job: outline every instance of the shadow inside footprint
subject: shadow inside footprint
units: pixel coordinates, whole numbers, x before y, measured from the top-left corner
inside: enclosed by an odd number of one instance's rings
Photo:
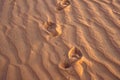
[[[70,1],[68,0],[62,0],[61,2],[57,3],[57,10],[61,10],[70,5]]]
[[[74,47],[72,48],[71,48],[68,54],[68,57],[71,63],[73,63],[81,59],[83,55],[82,54],[80,50],[78,48]]]
[[[64,61],[59,64],[59,68],[64,69],[62,70],[66,70],[71,67],[71,66],[70,62],[66,61]]]
[[[53,36],[57,36],[58,34],[57,30],[56,29],[56,24],[52,22],[46,22],[45,21],[44,26],[48,33],[52,35]]]

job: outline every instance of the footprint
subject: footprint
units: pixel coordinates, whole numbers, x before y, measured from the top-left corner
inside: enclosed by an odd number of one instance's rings
[[[57,10],[59,10],[59,11],[70,5],[70,1],[68,0],[62,0],[62,1],[57,3]]]
[[[82,55],[81,51],[77,48],[76,47],[72,47],[69,51],[68,54],[69,62],[70,60],[71,64],[81,59],[83,55]]]
[[[45,21],[44,26],[46,30],[50,35],[55,36],[59,35],[59,32],[55,29],[57,29],[57,25],[55,23],[51,22],[46,22]]]
[[[81,51],[77,48],[76,47],[72,47],[69,51],[67,55],[67,57],[63,57],[62,62],[61,60],[59,64],[59,68],[60,68],[64,70],[68,70],[70,67],[74,65],[74,63],[81,59],[83,55],[82,55]]]

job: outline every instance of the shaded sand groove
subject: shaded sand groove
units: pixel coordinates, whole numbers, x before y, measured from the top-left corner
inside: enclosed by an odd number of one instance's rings
[[[0,80],[120,80],[120,0],[0,0]]]

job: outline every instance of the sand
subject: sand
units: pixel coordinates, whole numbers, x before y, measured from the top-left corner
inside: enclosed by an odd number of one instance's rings
[[[120,0],[0,0],[0,80],[120,80]]]

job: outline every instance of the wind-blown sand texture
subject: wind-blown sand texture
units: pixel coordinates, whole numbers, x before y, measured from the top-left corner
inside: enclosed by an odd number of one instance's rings
[[[0,80],[120,80],[120,0],[0,0]]]

